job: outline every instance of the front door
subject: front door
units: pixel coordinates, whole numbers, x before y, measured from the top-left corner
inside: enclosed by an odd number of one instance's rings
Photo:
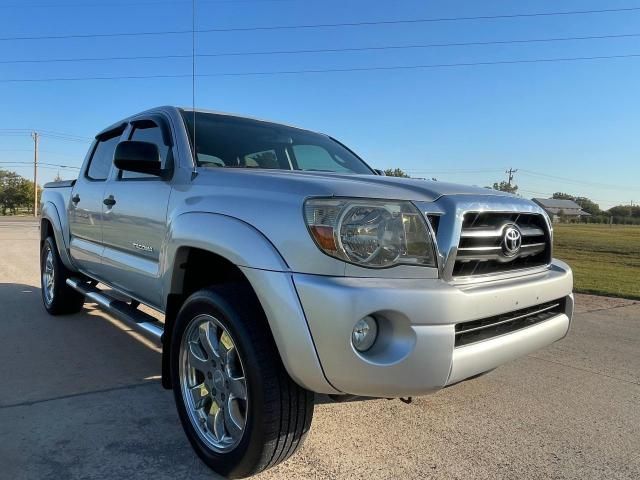
[[[163,306],[160,276],[160,255],[167,229],[166,215],[171,189],[170,180],[150,175],[115,170],[107,184],[104,195],[107,204],[104,211],[103,232],[104,251],[102,261],[110,284],[144,302],[156,307]],[[164,169],[173,157],[166,126],[161,124],[161,116],[153,119],[132,121],[132,128],[128,139],[155,143],[158,147]]]

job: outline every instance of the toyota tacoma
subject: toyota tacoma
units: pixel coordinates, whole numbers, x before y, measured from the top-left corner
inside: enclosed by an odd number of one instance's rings
[[[179,416],[190,443],[203,461],[219,474],[235,478],[246,477],[282,462],[297,451],[311,425],[316,392],[337,400],[354,397],[399,398],[424,395],[481,374],[565,337],[573,314],[572,272],[566,264],[552,258],[552,226],[546,213],[531,201],[498,191],[424,180],[389,177],[372,168],[350,149],[328,135],[261,120],[200,110],[160,107],[121,120],[96,135],[76,181],[47,183],[41,201],[41,279],[44,307],[53,316],[81,311],[85,301],[95,303],[162,346],[162,386],[173,391]],[[159,312],[151,316],[140,304]]]

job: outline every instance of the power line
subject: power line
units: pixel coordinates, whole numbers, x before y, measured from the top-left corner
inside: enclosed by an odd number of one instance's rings
[[[491,173],[502,172],[502,169],[455,169],[451,170],[406,170],[407,173],[426,174],[462,174]]]
[[[196,33],[215,33],[261,31],[288,30],[375,26],[413,24],[464,21],[545,17],[624,12],[640,11],[640,7],[606,9],[523,13],[496,15],[427,18],[392,20],[310,24],[284,25],[268,25],[248,27],[215,27],[197,30]],[[184,34],[192,34],[192,29],[178,30],[136,32],[118,32],[83,34],[40,35],[36,36],[18,36],[0,37],[0,41],[23,40],[47,40],[85,38],[100,38],[167,35]]]
[[[92,140],[83,140],[71,138],[61,137],[52,136],[47,134],[42,134],[41,137],[45,137],[54,140],[65,141],[82,144],[85,144]],[[0,136],[15,137],[23,137],[26,135],[22,133],[8,133],[0,132]]]
[[[93,138],[91,137],[87,137],[61,132],[45,130],[38,130],[44,134],[48,135],[64,137],[72,138],[80,140],[91,140],[92,142]]]
[[[487,66],[563,62],[639,58],[640,54],[626,54],[622,55],[597,56],[512,60],[477,62],[469,62],[434,64],[389,66],[316,69],[269,71],[237,72],[223,72],[203,74],[197,74],[196,77],[231,77],[254,76],[286,75],[303,74],[330,73],[362,72],[371,71],[414,70],[441,68]],[[0,79],[0,83],[26,83],[45,82],[113,80],[162,79],[192,78],[192,73],[181,74],[132,75],[69,77],[34,78]]]
[[[88,142],[93,140],[92,138],[59,132],[44,130],[36,130],[39,132],[39,136],[57,140],[81,143],[85,144]],[[0,129],[0,136],[20,136],[20,137],[28,135],[30,136],[33,130],[27,129]]]
[[[59,168],[80,169],[80,167],[73,166],[61,164],[57,164],[45,162],[38,162],[39,168],[41,165]],[[33,165],[33,162],[11,161],[0,161],[1,166],[7,164],[13,165]]]
[[[48,150],[39,149],[40,153],[45,153],[49,155],[61,156],[66,157],[73,156],[67,153],[66,153]],[[32,149],[0,149],[0,152],[17,152],[15,153],[31,152],[34,150]]]
[[[405,170],[407,173],[418,174],[431,174],[456,175],[494,173],[503,172],[503,170],[495,168],[493,169],[458,169],[435,171],[437,170],[413,170],[409,169]],[[600,187],[604,186],[613,188],[615,185],[600,184],[595,182],[579,181],[574,180],[564,177],[560,177],[544,174],[523,169],[517,169],[524,174],[529,174],[536,177],[540,177],[575,182],[577,186],[584,185],[594,187]],[[518,192],[523,192],[551,197],[552,193],[527,190],[519,188]],[[606,203],[614,203],[619,200],[612,200],[596,199],[589,197],[593,200]],[[623,186],[617,186],[615,190],[628,190],[629,192],[634,191],[634,189]]]
[[[69,137],[59,136],[43,133],[42,136],[50,139],[57,140],[73,142],[84,144],[88,143],[89,142],[93,140],[91,139],[84,139]]]
[[[617,185],[595,182],[583,181],[570,178],[552,175],[536,172],[530,170],[522,169],[521,172],[525,175],[544,178],[557,180],[572,184],[583,185],[600,188],[614,189],[618,191],[622,189],[634,190],[636,189],[628,186],[621,185]]]
[[[363,47],[330,48],[314,49],[282,50],[239,52],[226,52],[197,54],[196,57],[256,56],[324,53],[353,52],[395,50],[453,47],[468,46],[482,46],[512,44],[522,44],[551,42],[596,40],[629,38],[640,37],[640,33],[598,35],[586,36],[560,37],[529,39],[517,39],[486,41],[458,42],[399,45],[390,45]],[[172,59],[191,58],[192,54],[169,54],[163,55],[116,56],[102,57],[61,58],[51,59],[32,59],[0,60],[0,64],[51,63],[59,63],[68,62],[73,63],[107,61],[145,60],[164,59]]]
[[[125,6],[129,8],[135,6],[164,5],[171,5],[187,3],[190,0],[168,0],[164,1],[158,0],[153,1],[137,2],[110,2],[106,3],[102,2],[63,3],[26,3],[6,5],[0,5],[0,8],[55,8],[74,7],[72,8],[85,7],[91,8],[98,7],[104,7]],[[232,4],[236,5],[249,4],[294,2],[298,0],[208,0],[207,4]]]
[[[74,154],[40,149],[40,153],[46,154],[45,156],[61,157],[66,158],[77,156]],[[33,149],[21,148],[0,148],[0,152],[13,153],[29,153],[33,152]]]
[[[405,170],[407,173],[416,174],[426,174],[430,175],[434,174],[443,175],[455,175],[478,174],[494,173],[503,172],[503,170],[495,168],[493,169],[458,169],[435,171],[437,170],[413,170],[409,169]],[[524,169],[517,169],[524,174],[529,173],[539,176],[548,177],[555,179],[570,180],[563,177],[556,177],[529,171]],[[550,197],[552,196],[552,193],[527,190],[520,188],[519,187],[518,192],[523,192]],[[613,200],[595,199],[590,197],[592,200],[604,203],[612,203],[619,202],[619,200]],[[583,183],[589,186],[598,186],[601,185],[590,182],[575,182],[578,183]],[[616,187],[617,190],[625,189],[625,187]],[[629,193],[634,189],[628,189]]]
[[[523,192],[528,194],[541,195],[549,198],[553,196],[553,193],[533,191],[519,188],[517,193]],[[619,200],[613,200],[609,199],[609,200],[595,198],[584,196],[584,197],[596,202],[603,203],[611,203],[616,204],[616,203],[620,204],[623,203]],[[573,198],[581,197],[581,195],[576,195],[570,194]]]
[[[29,165],[6,165],[0,164],[0,170],[4,169],[5,168],[22,168],[34,165],[31,161]],[[47,166],[43,166],[43,164],[39,163],[38,164],[38,169],[40,169],[59,170],[61,168],[70,168],[72,167],[67,167]]]
[[[39,130],[37,131],[45,133],[49,135],[61,136],[79,139],[84,140],[92,140],[92,138],[68,133],[48,130]],[[15,128],[11,129],[7,128],[1,128],[0,132],[17,133],[23,134],[27,133],[30,134],[34,129],[19,129]]]

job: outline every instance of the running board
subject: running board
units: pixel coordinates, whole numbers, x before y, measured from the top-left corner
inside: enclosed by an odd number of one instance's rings
[[[113,298],[99,289],[95,286],[74,278],[70,278],[66,280],[66,284],[78,292],[82,294],[89,300],[96,303],[106,311],[116,316],[130,327],[136,330],[160,346],[162,345],[163,324],[151,316],[138,310],[125,302]]]

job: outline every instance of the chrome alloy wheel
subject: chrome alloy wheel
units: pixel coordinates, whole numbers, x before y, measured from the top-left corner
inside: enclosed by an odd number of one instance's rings
[[[235,448],[242,438],[246,424],[248,407],[247,389],[243,365],[233,340],[226,328],[213,315],[201,314],[191,321],[182,338],[180,350],[180,383],[182,395],[189,418],[199,437],[213,450],[219,453],[229,452]]]
[[[48,247],[46,251],[46,255],[42,269],[42,286],[46,303],[49,305],[53,302],[54,294],[54,286],[55,288],[54,277],[55,273],[54,266],[54,259],[52,250]]]

